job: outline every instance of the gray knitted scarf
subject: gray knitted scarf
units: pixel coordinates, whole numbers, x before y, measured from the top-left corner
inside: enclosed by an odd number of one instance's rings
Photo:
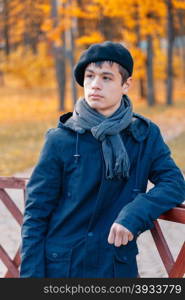
[[[86,130],[90,130],[92,134],[97,140],[102,142],[102,148],[106,170],[106,179],[111,179],[115,178],[121,179],[129,177],[129,171],[130,165],[129,158],[122,139],[119,133],[124,129],[128,127],[132,120],[133,113],[131,101],[129,100],[128,96],[124,95],[122,99],[120,107],[111,115],[107,117],[101,114],[89,106],[85,99],[79,99],[76,104],[74,110],[72,117],[64,124],[79,133],[83,133]]]

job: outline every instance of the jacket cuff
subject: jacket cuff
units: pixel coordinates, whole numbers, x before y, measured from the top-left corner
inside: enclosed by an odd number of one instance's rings
[[[142,233],[147,230],[152,228],[154,225],[154,224],[148,228],[144,227],[146,228],[141,228],[129,222],[125,219],[122,219],[122,218],[118,216],[115,220],[114,222],[119,224],[125,227],[136,237],[137,237]]]

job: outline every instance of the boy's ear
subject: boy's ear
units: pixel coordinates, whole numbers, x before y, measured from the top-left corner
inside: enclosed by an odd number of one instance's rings
[[[126,81],[123,85],[123,94],[126,94],[128,91],[132,83],[132,77],[129,77],[129,79],[128,77]]]

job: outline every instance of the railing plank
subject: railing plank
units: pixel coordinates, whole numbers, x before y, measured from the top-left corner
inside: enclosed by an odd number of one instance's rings
[[[165,239],[159,224],[157,220],[154,222],[155,227],[151,229],[151,233],[155,242],[157,248],[163,263],[165,267],[168,274],[169,274],[174,264],[174,260],[167,243]]]
[[[12,262],[13,262],[13,263],[16,267],[18,269],[21,262],[20,253],[19,248],[18,250]],[[8,270],[5,275],[4,277],[7,278],[11,278],[12,276],[11,277],[11,272]]]
[[[185,205],[180,205],[180,206],[173,208],[170,210],[161,215],[159,218],[165,220],[169,221],[174,222],[185,224]]]
[[[26,183],[29,178],[25,178],[11,177],[4,177],[0,176],[0,188],[5,189],[3,188],[24,189],[26,187]]]
[[[13,263],[11,259],[7,253],[1,245],[0,246],[0,256],[2,261],[6,266],[9,272],[12,276],[13,277],[18,277],[19,275],[18,269],[17,268]]]
[[[1,189],[0,190],[0,200],[2,200],[2,201],[9,211],[13,216],[20,226],[21,225],[22,225],[23,216],[20,210],[19,209],[12,200],[5,190]]]
[[[185,241],[184,243],[177,258],[175,263],[172,268],[169,274],[169,277],[172,278],[180,278],[184,276],[185,274]]]

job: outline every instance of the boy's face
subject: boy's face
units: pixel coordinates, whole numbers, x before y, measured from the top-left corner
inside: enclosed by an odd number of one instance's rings
[[[93,63],[90,64],[86,67],[84,77],[84,93],[85,99],[91,108],[106,116],[108,116],[115,112],[120,105],[121,101],[122,95],[126,93],[131,83],[131,77],[128,78],[126,82],[122,86],[122,80],[120,72],[119,74],[118,64],[114,62],[111,66],[108,62],[104,62],[101,67],[97,66]]]

